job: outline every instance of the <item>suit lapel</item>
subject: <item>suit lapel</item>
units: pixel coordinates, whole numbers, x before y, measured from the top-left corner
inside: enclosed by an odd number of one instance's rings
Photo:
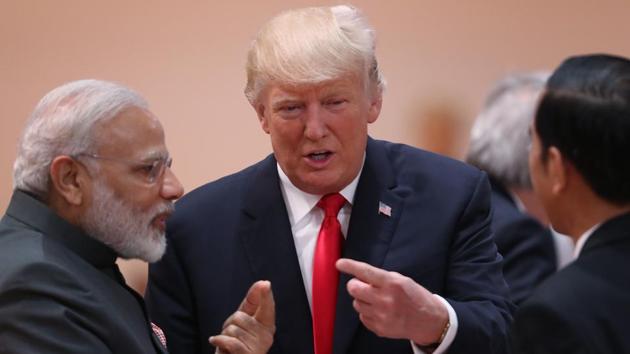
[[[276,307],[276,343],[282,353],[313,353],[312,330],[310,309],[305,291],[288,216],[281,190],[275,159],[270,156],[262,162],[252,176],[249,190],[245,197],[242,222],[239,231],[252,271],[256,279],[271,281]]]
[[[366,159],[355,195],[348,232],[343,251],[343,257],[362,261],[378,267],[382,267],[391,239],[403,210],[403,198],[396,193],[396,182],[385,149],[382,144],[369,139],[366,154]],[[359,324],[358,315],[352,306],[352,299],[346,289],[346,283],[350,280],[350,276],[342,273],[339,282],[336,313],[334,345],[333,352],[338,354],[346,353]],[[379,202],[391,209],[391,216],[379,211]]]

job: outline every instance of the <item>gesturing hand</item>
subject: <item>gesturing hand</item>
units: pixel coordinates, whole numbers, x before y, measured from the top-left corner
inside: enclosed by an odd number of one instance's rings
[[[445,327],[448,322],[448,311],[443,303],[426,289],[409,278],[398,273],[383,270],[372,266],[366,263],[348,259],[339,259],[336,264],[338,270],[356,277],[347,282],[347,290],[354,299],[353,306],[358,313],[361,321],[365,326],[379,336],[391,338],[402,338],[411,340],[421,346],[430,345],[438,342]]]
[[[247,294],[236,312],[231,315],[224,323],[221,334],[209,338],[209,342],[216,347],[216,354],[262,354],[267,353],[273,342],[273,338],[275,331],[275,305],[270,281],[258,281],[250,287]]]

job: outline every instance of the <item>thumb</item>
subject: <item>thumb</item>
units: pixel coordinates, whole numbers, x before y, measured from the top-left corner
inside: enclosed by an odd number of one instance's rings
[[[270,291],[270,283],[267,281],[257,281],[250,287],[245,297],[237,310],[244,312],[250,316],[254,316],[258,309],[260,305],[262,300],[263,294],[265,290]]]
[[[262,324],[266,326],[275,326],[275,303],[271,287],[271,283],[265,280],[264,283],[261,287],[259,307],[254,315],[255,319]]]

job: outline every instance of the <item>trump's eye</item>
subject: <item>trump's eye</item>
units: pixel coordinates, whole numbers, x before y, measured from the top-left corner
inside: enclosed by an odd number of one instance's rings
[[[341,98],[334,98],[328,100],[324,102],[324,105],[330,109],[334,110],[338,110],[343,108],[348,101],[348,100]]]
[[[286,112],[293,112],[301,108],[299,105],[288,105],[282,108],[282,110]]]
[[[277,107],[275,110],[281,117],[286,118],[294,118],[300,115],[304,109],[304,105],[299,103],[287,103]]]

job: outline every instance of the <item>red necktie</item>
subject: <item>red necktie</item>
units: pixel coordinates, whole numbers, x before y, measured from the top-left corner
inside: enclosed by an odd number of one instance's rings
[[[315,354],[331,354],[332,350],[336,303],[339,274],[335,267],[335,262],[340,258],[342,241],[341,228],[337,215],[346,200],[338,193],[325,195],[316,205],[324,210],[325,216],[318,235],[314,258],[312,292],[314,348]]]

